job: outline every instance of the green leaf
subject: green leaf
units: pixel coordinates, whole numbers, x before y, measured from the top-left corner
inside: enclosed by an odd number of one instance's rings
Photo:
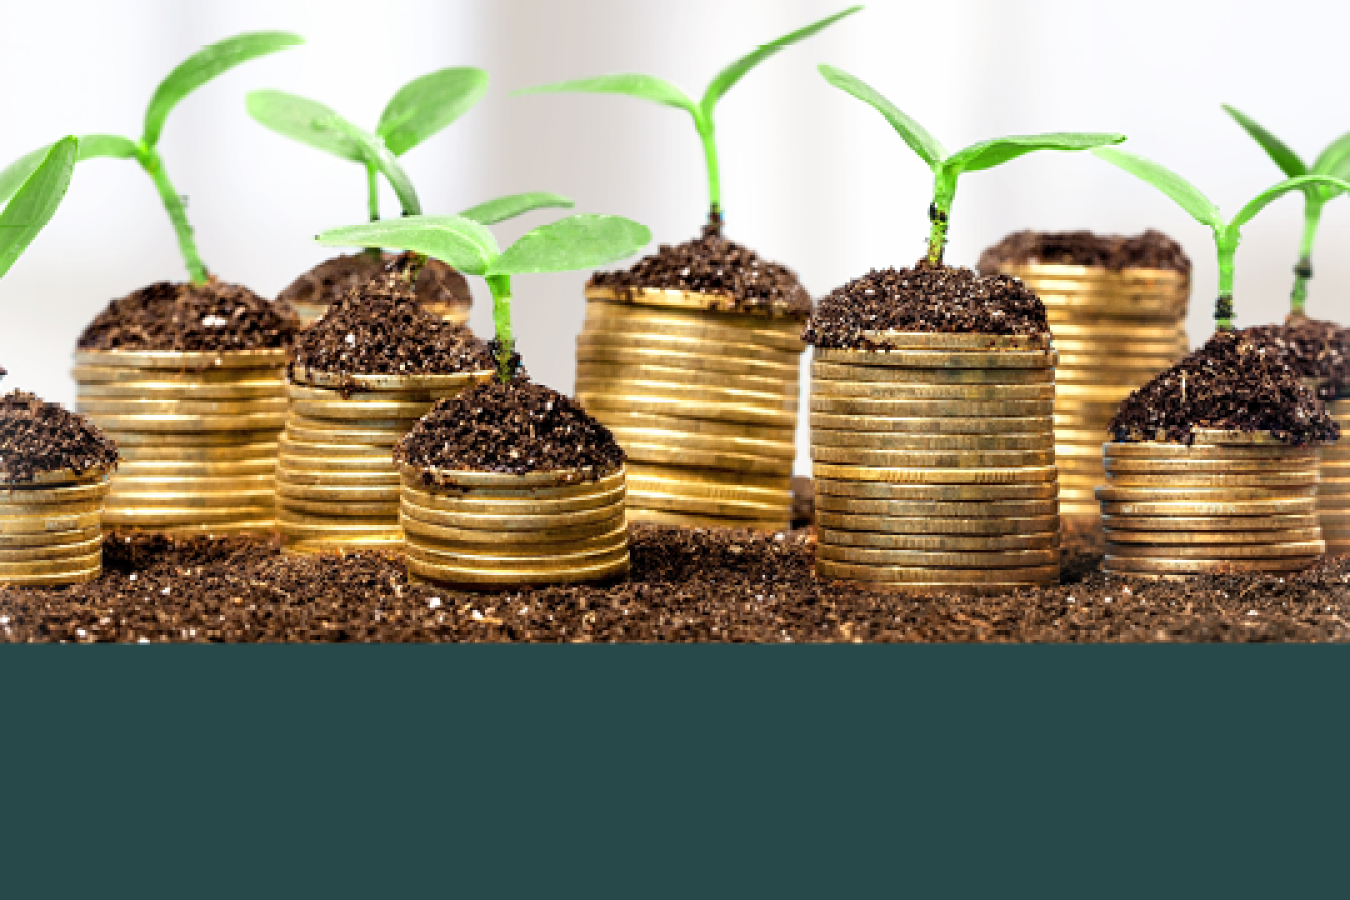
[[[954,154],[945,161],[945,166],[955,171],[976,171],[988,169],[1038,150],[1080,151],[1121,143],[1126,139],[1124,135],[1100,133],[1049,133],[1036,135],[1011,136],[989,140],[972,145]]]
[[[637,73],[621,73],[610,75],[533,87],[515,91],[514,95],[553,93],[610,93],[627,95],[685,110],[697,117],[697,108],[693,101],[677,86],[661,78]]]
[[[623,217],[604,215],[575,215],[545,225],[526,234],[499,256],[489,269],[488,275],[556,272],[592,268],[630,256],[651,241],[651,232],[645,226]]]
[[[1350,184],[1343,180],[1321,175],[1305,175],[1289,179],[1268,188],[1247,204],[1237,213],[1227,227],[1228,232],[1235,236],[1240,228],[1274,200],[1291,191],[1298,190],[1305,190],[1309,187],[1326,187],[1339,191],[1350,192]]]
[[[136,144],[125,138],[113,135],[92,134],[79,137],[78,162],[94,158],[130,158],[137,154]],[[15,161],[0,172],[0,203],[7,201],[22,184],[27,180],[46,157],[53,145],[48,144],[38,148]]]
[[[121,136],[104,134],[90,134],[79,136],[78,162],[96,158],[112,158],[116,159],[135,158],[138,154],[138,148],[134,142]]]
[[[419,199],[408,176],[392,153],[387,149],[380,138],[339,117],[331,121],[332,126],[357,145],[363,158],[373,165],[385,176],[398,197],[405,216],[419,216],[422,212]]]
[[[874,89],[859,79],[837,68],[827,65],[819,65],[819,70],[827,82],[869,104],[879,111],[912,149],[932,168],[936,168],[946,156],[946,151],[938,141],[918,123],[900,110]]]
[[[249,60],[303,43],[303,39],[296,35],[279,32],[258,32],[238,35],[207,46],[175,68],[157,88],[146,111],[142,144],[152,148],[159,140],[168,114],[186,96],[224,72]]]
[[[1224,224],[1220,211],[1206,196],[1180,176],[1159,164],[1140,156],[1111,147],[1093,149],[1092,153],[1150,184],[1168,196],[1198,221],[1218,231],[1223,229]]]
[[[489,82],[488,74],[480,69],[467,67],[441,69],[413,80],[398,91],[383,111],[376,130],[394,156],[399,156],[449,125],[473,107],[487,91]]]
[[[1231,106],[1225,104],[1221,107],[1262,147],[1287,177],[1291,178],[1307,174],[1308,168],[1295,152],[1282,141],[1254,120]]]
[[[494,236],[481,224],[459,216],[408,216],[397,219],[389,219],[330,230],[318,236],[317,242],[326,246],[391,248],[406,250],[436,258],[465,273],[481,276],[486,274],[490,265],[501,255]]]
[[[761,46],[751,53],[737,60],[722,70],[708,86],[699,105],[704,117],[711,119],[714,106],[741,78],[753,68],[776,54],[783,49],[818,33],[841,19],[861,10],[863,6],[853,6]]]
[[[246,108],[251,117],[264,126],[279,134],[349,161],[362,163],[366,161],[360,145],[335,123],[344,121],[340,115],[325,105],[299,96],[276,90],[257,90],[246,95]]]
[[[541,208],[570,208],[575,205],[572,200],[557,194],[546,192],[533,192],[503,196],[472,207],[459,213],[461,217],[473,220],[484,225],[491,225]]]
[[[1312,166],[1310,174],[1324,175],[1350,182],[1350,133],[1346,133],[1334,141],[1323,150]],[[1313,189],[1324,202],[1334,197],[1337,192],[1333,187],[1321,186]]]
[[[44,156],[43,160],[15,193],[12,200],[0,215],[0,277],[7,273],[14,263],[53,216],[68,188],[78,153],[78,139],[72,136],[56,142]]]

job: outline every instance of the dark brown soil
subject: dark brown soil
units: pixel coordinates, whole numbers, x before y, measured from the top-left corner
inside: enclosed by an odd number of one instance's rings
[[[466,327],[446,321],[421,309],[402,270],[384,271],[357,288],[351,289],[318,321],[296,338],[293,366],[333,373],[358,374],[448,374],[494,368],[487,346]]]
[[[1098,551],[1088,544],[1066,546],[1066,585],[992,598],[916,597],[872,593],[814,579],[810,534],[773,535],[636,526],[632,529],[632,580],[609,587],[557,587],[492,594],[466,594],[408,582],[401,563],[375,554],[284,558],[275,545],[240,538],[171,540],[158,535],[108,538],[104,576],[90,585],[53,590],[0,589],[0,641],[568,641],[943,642],[1350,641],[1350,557],[1333,558],[1300,575],[1214,574],[1179,583],[1156,583],[1097,573]]]
[[[442,400],[395,445],[394,460],[421,468],[454,469],[518,474],[565,469],[587,468],[598,474],[614,471],[624,460],[623,452],[609,430],[581,409],[572,399],[544,386],[519,378],[505,384],[496,380],[474,386],[455,397]]]
[[[119,456],[116,444],[82,416],[67,411],[57,404],[46,403],[30,393],[14,391],[0,398],[0,483],[15,484],[30,482],[37,473],[69,469],[83,472],[101,466],[114,466]]]
[[[676,245],[661,245],[657,253],[643,258],[627,270],[595,273],[590,284],[615,289],[621,300],[627,299],[625,290],[645,288],[669,289],[725,296],[728,302],[721,311],[771,315],[784,315],[804,318],[811,310],[811,298],[793,271],[784,266],[760,259],[752,250],[724,238],[710,224],[699,239]]]
[[[979,262],[980,273],[992,274],[1002,270],[1003,266],[1035,263],[1057,265],[1098,266],[1114,271],[1132,268],[1171,270],[1190,275],[1191,263],[1180,244],[1158,231],[1148,230],[1137,236],[1098,235],[1090,231],[1038,232],[1028,230],[1013,233],[984,251]]]
[[[791,519],[791,528],[795,530],[809,527],[813,524],[814,508],[814,482],[808,477],[797,476],[792,478],[793,501]]]
[[[1291,316],[1282,324],[1273,324],[1245,329],[1245,333],[1258,341],[1277,359],[1289,366],[1300,378],[1320,380],[1316,393],[1325,401],[1350,393],[1350,329],[1333,322]]]
[[[359,288],[380,273],[384,267],[398,259],[394,254],[385,254],[380,258],[364,253],[340,256],[324,261],[298,278],[277,297],[278,303],[324,305],[335,303],[353,289]],[[439,260],[428,259],[418,275],[415,287],[415,298],[421,304],[439,304],[468,308],[472,301],[469,285],[462,274]]]
[[[1044,307],[1039,298],[1017,279],[1002,275],[980,276],[967,268],[936,266],[922,260],[912,268],[875,270],[842,286],[820,300],[807,325],[803,339],[817,347],[874,349],[874,345],[862,336],[864,331],[885,330],[932,333],[1041,334],[1048,332]]]
[[[1340,430],[1315,397],[1275,355],[1244,332],[1216,332],[1204,345],[1130,395],[1121,405],[1108,429],[1117,441],[1162,440],[1189,443],[1193,427],[1243,431],[1268,431],[1294,445],[1337,439]]]
[[[81,350],[192,351],[254,350],[290,346],[298,324],[291,310],[261,297],[245,287],[212,279],[205,284],[159,282],[113,301],[95,317],[78,340]]]

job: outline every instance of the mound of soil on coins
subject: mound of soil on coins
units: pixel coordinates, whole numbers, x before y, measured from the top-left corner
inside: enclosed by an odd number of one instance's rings
[[[1268,431],[1294,446],[1337,439],[1340,430],[1311,392],[1275,354],[1244,332],[1217,332],[1200,348],[1135,391],[1123,402],[1108,427],[1116,441],[1159,440],[1189,444],[1194,427],[1247,432]]]
[[[176,352],[254,350],[285,347],[292,343],[298,324],[291,310],[259,296],[243,286],[212,280],[202,284],[159,282],[111,302],[87,327],[76,344],[82,350],[172,351]]]
[[[1350,330],[1333,322],[1290,316],[1283,325],[1273,324],[1245,329],[1244,333],[1260,343],[1277,359],[1289,366],[1299,378],[1319,380],[1316,390],[1318,396],[1327,400],[1350,393]]]
[[[30,393],[14,390],[0,399],[0,482],[14,484],[29,482],[39,473],[70,469],[81,472],[102,466],[114,466],[119,458],[116,444],[82,416],[70,412],[55,404],[47,403]]]
[[[1192,264],[1180,244],[1160,232],[1150,229],[1137,236],[1098,235],[1089,231],[1051,232],[1022,231],[1013,233],[984,251],[979,261],[979,270],[986,275],[1000,271],[1007,265],[1038,264],[1102,267],[1112,271],[1134,268],[1170,270],[1189,275]]]
[[[476,385],[453,398],[443,399],[401,439],[394,449],[395,461],[423,469],[450,469],[520,474],[582,468],[591,470],[597,476],[616,470],[624,461],[624,453],[609,430],[589,415],[570,398],[544,386],[518,378],[506,383],[495,381]]]
[[[932,265],[923,259],[912,268],[875,270],[842,286],[820,300],[810,318],[803,338],[817,347],[861,349],[880,349],[866,337],[865,332],[891,330],[904,332],[1033,335],[1049,332],[1044,307],[1039,298],[1017,279],[1002,275],[981,276],[965,268]]]
[[[643,258],[627,270],[595,273],[589,283],[594,286],[612,288],[620,300],[630,299],[629,291],[645,288],[677,290],[727,297],[728,303],[717,307],[720,311],[805,317],[811,310],[811,298],[793,271],[782,265],[763,260],[752,250],[722,237],[720,219],[705,227],[701,238],[677,245],[661,245],[657,253]]]
[[[466,327],[427,313],[419,304],[403,271],[382,271],[360,286],[350,290],[296,340],[292,370],[298,367],[331,373],[397,375],[445,374],[492,369],[493,363],[487,346]]]
[[[350,291],[363,286],[398,258],[392,254],[384,254],[380,257],[360,253],[340,256],[324,261],[298,278],[277,297],[278,303],[295,304],[328,305],[337,302]],[[418,275],[415,287],[415,297],[419,303],[468,308],[472,301],[469,286],[464,276],[452,267],[438,260],[428,259]]]

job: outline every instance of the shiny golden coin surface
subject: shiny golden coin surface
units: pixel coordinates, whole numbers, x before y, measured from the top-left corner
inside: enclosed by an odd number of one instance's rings
[[[608,547],[577,550],[570,544],[557,545],[556,552],[527,555],[493,555],[490,548],[484,548],[478,553],[449,550],[437,545],[408,540],[406,544],[409,555],[429,564],[485,569],[524,570],[572,569],[581,566],[591,566],[628,558],[629,550],[627,543],[623,541]]]
[[[797,390],[765,392],[750,389],[748,385],[730,384],[716,387],[707,385],[629,378],[618,381],[611,379],[592,379],[578,373],[575,384],[575,394],[603,393],[645,396],[671,397],[701,404],[729,403],[760,406],[772,410],[795,412],[798,405]]]
[[[888,534],[1004,535],[1009,534],[1033,534],[1058,530],[1059,520],[1056,515],[998,518],[980,517],[943,518],[931,516],[902,517],[831,513],[818,509],[815,519],[819,529]]]
[[[1311,465],[1319,458],[1316,448],[1295,448],[1280,444],[1230,445],[1213,445],[1197,444],[1189,446],[1162,442],[1108,442],[1103,447],[1104,455],[1114,460],[1166,461],[1170,460],[1193,461],[1216,461],[1267,462],[1294,461]]]
[[[1244,545],[1267,544],[1283,544],[1321,540],[1321,528],[1315,526],[1299,529],[1271,529],[1252,531],[1131,531],[1114,528],[1105,529],[1107,544],[1133,544],[1153,546],[1177,546],[1182,545],[1205,546],[1235,544]],[[1117,553],[1117,555],[1132,555],[1128,553]],[[1159,551],[1159,555],[1168,555]]]
[[[539,545],[598,538],[612,533],[626,526],[625,514],[621,511],[609,518],[570,526],[530,531],[507,531],[459,527],[430,523],[404,514],[400,517],[405,533],[416,536],[424,543],[473,543],[502,546],[525,544]]]
[[[642,288],[622,289],[622,296],[613,288],[589,284],[585,289],[585,295],[588,301],[605,302],[616,305],[623,303],[639,309],[647,308],[670,309],[722,312],[749,320],[770,323],[782,321],[793,321],[800,329],[802,317],[789,310],[785,304],[773,304],[767,309],[754,313],[746,313],[735,309],[735,299],[729,294],[719,294],[692,292],[673,289]]]
[[[318,443],[295,440],[283,432],[277,449],[273,454],[274,459],[284,455],[294,458],[301,459],[361,458],[373,461],[392,460],[392,446],[373,445],[356,443]]]
[[[498,497],[483,497],[470,493],[456,495],[424,491],[409,485],[405,481],[401,489],[403,497],[409,498],[419,506],[453,513],[458,512],[486,515],[548,515],[594,509],[623,503],[627,490],[622,485],[602,492],[550,499],[527,496],[510,498]]]
[[[834,429],[813,429],[810,433],[811,446],[844,448],[849,447],[874,450],[931,452],[1051,451],[1055,446],[1053,434],[1047,431],[988,435],[965,435],[923,434],[908,432],[856,432]]]
[[[555,555],[562,552],[569,553],[610,552],[628,546],[628,530],[626,525],[593,537],[563,541],[496,544],[477,541],[431,540],[413,532],[407,535],[407,544],[439,553],[456,554],[467,556],[484,555],[500,558],[535,557]]]
[[[101,506],[95,506],[88,511],[68,513],[62,512],[51,514],[38,512],[32,514],[16,516],[0,516],[0,536],[8,537],[13,536],[46,535],[99,527],[102,519]]]
[[[95,550],[82,556],[58,559],[47,559],[10,562],[0,561],[0,581],[18,578],[58,575],[82,571],[101,566],[102,562],[101,541]]]
[[[687,415],[762,426],[795,427],[796,412],[744,403],[716,402],[697,402],[669,396],[578,392],[574,398],[592,414],[603,419],[605,409],[634,413],[652,413],[670,415],[681,413]]]
[[[103,414],[88,412],[82,404],[77,403],[77,409],[97,425],[120,440],[120,432],[139,432],[175,436],[170,440],[177,441],[177,435],[210,432],[280,431],[285,426],[285,415],[281,413],[230,415],[163,415]]]
[[[717,491],[729,487],[738,491],[751,488],[774,492],[790,493],[792,489],[792,480],[788,472],[770,476],[707,469],[700,467],[652,466],[642,464],[630,464],[627,469],[630,478],[680,482],[683,490],[697,490],[696,485],[704,485],[708,496],[719,496]]]
[[[871,383],[897,383],[919,385],[945,386],[1054,385],[1054,370],[1050,368],[1018,369],[945,369],[902,367],[870,364],[863,358],[848,361],[830,362],[817,355],[811,367],[813,381],[853,381]]]
[[[369,486],[331,485],[300,485],[278,480],[276,488],[277,496],[333,502],[343,502],[366,503],[387,502],[396,503],[399,498],[400,489],[398,484]]]
[[[1252,445],[1273,445],[1292,446],[1287,442],[1266,431],[1257,431],[1253,432],[1197,428],[1193,428],[1192,433],[1194,443],[1202,444],[1243,446]]]
[[[732,519],[765,520],[790,519],[792,511],[791,503],[765,504],[751,501],[717,500],[681,494],[632,489],[627,500],[630,509],[648,509]]]
[[[284,365],[183,371],[131,368],[120,366],[75,365],[70,372],[81,392],[86,386],[121,386],[127,390],[135,390],[139,385],[148,384],[174,385],[183,388],[262,384],[270,384],[275,391],[284,393]]]
[[[1027,484],[980,485],[976,484],[955,485],[902,484],[845,480],[817,477],[815,481],[816,496],[825,494],[846,497],[911,501],[964,502],[1053,499],[1057,496],[1058,484],[1052,481]]]
[[[680,318],[669,316],[615,316],[604,313],[597,313],[594,307],[588,307],[582,333],[596,334],[676,336],[722,343],[752,343],[780,351],[800,353],[806,348],[799,335],[800,329],[796,328],[790,331],[729,326],[719,323],[708,323],[692,317]]]
[[[207,479],[219,477],[227,479],[245,476],[270,475],[276,466],[275,457],[248,460],[238,460],[222,462],[206,462],[175,460],[164,461],[146,460],[123,460],[119,465],[117,477],[122,479],[139,478],[184,477],[198,479]]]
[[[32,482],[23,483],[30,486],[11,486],[0,482],[0,515],[9,515],[8,509],[50,506],[96,500],[106,496],[110,489],[110,484],[106,479],[91,482],[63,484],[57,483],[42,485]]]
[[[433,478],[449,479],[449,475],[443,470],[430,470],[426,472],[403,464],[399,468],[404,487],[445,496],[474,498],[493,501],[512,500],[556,499],[586,497],[621,488],[625,485],[625,470],[621,469],[598,477],[590,477],[584,471],[568,470],[560,472],[531,473],[529,482],[524,480],[525,476],[465,472],[459,474],[465,476],[484,474],[497,477],[496,481],[485,480],[475,484],[436,483]]]
[[[394,532],[386,534],[356,535],[345,538],[288,538],[283,536],[282,554],[288,556],[336,555],[341,556],[357,553],[372,553],[386,556],[396,554],[403,550],[404,544],[401,532]]]
[[[1044,417],[1053,415],[1054,405],[1051,400],[1001,400],[988,402],[955,400],[885,400],[866,397],[845,397],[823,396],[813,391],[810,404],[811,411],[836,415],[859,416],[878,416],[894,418],[955,418],[966,419],[985,416],[1018,417]]]
[[[0,533],[0,553],[25,548],[72,544],[99,539],[102,531],[97,525],[89,527],[73,528],[62,530],[43,530],[36,532]]]
[[[159,448],[166,454],[221,450],[227,451],[266,444],[275,444],[278,436],[277,431],[247,432],[219,432],[179,433],[168,435],[161,433],[125,431],[105,428],[108,435],[117,442],[120,453],[125,454],[151,450]]]
[[[648,413],[622,412],[606,409],[597,412],[601,420],[607,427],[657,431],[666,431],[700,437],[735,438],[772,444],[792,443],[795,438],[795,427],[766,427],[683,416],[678,414],[667,415]]]
[[[95,513],[102,509],[106,500],[101,497],[87,500],[76,500],[64,503],[27,506],[10,504],[0,507],[0,523],[15,523],[35,520],[42,521],[58,518]]]
[[[296,538],[304,540],[320,540],[349,541],[355,538],[368,537],[383,541],[392,538],[402,539],[396,520],[382,519],[325,519],[320,521],[304,519],[289,513],[279,513],[276,520],[277,527],[285,538]]]
[[[119,399],[91,398],[83,394],[77,403],[81,413],[92,416],[151,415],[190,416],[200,415],[212,417],[229,416],[269,415],[284,416],[289,402],[283,397],[235,401],[227,400],[205,400]]]
[[[35,545],[20,547],[0,545],[0,564],[17,564],[25,562],[51,560],[65,560],[88,557],[95,554],[101,554],[102,541],[101,535],[74,542],[54,542],[42,545]]]
[[[1250,571],[1281,572],[1298,571],[1311,567],[1321,557],[1315,556],[1256,559],[1176,559],[1105,556],[1103,560],[1103,568],[1106,572],[1125,574],[1196,574],[1223,569]]]
[[[168,445],[161,436],[159,444],[119,445],[120,468],[132,463],[164,464],[170,465],[251,463],[264,460],[271,461],[275,459],[279,447],[275,441],[243,444],[223,444],[200,446],[185,446],[174,443]]]
[[[344,373],[326,372],[296,365],[292,373],[293,383],[322,388],[350,389],[355,388],[361,391],[434,391],[449,396],[476,383],[489,381],[496,375],[492,370],[458,373],[402,375]]]
[[[651,382],[710,388],[737,387],[771,396],[787,395],[796,398],[800,387],[798,377],[786,378],[745,373],[737,374],[659,365],[622,365],[589,361],[582,361],[577,364],[576,377],[578,381],[588,381],[603,385],[602,390],[609,390],[611,385],[620,384],[625,386],[636,383]]]
[[[634,365],[651,365],[665,367],[677,367],[683,370],[722,373],[728,377],[746,374],[779,380],[796,380],[799,376],[800,366],[798,360],[746,358],[738,355],[709,355],[698,352],[638,345],[627,347],[616,344],[589,345],[579,341],[576,352],[577,363],[609,365],[622,367]]]
[[[1110,472],[1108,483],[1113,488],[1134,488],[1162,487],[1168,488],[1201,487],[1229,487],[1279,489],[1290,487],[1315,487],[1318,481],[1318,472],[1314,469],[1308,471],[1244,473],[1225,474],[1202,472],[1180,472],[1164,474]]]
[[[1112,515],[1102,516],[1103,528],[1116,532],[1156,533],[1161,532],[1249,532],[1275,530],[1300,531],[1318,527],[1318,518],[1316,514],[1307,513],[1303,514],[1263,514],[1240,516],[1144,516]],[[1198,533],[1197,540],[1205,540],[1204,535]]]
[[[1164,545],[1150,545],[1128,542],[1116,542],[1109,534],[1105,546],[1107,555],[1122,558],[1204,559],[1211,560],[1234,559],[1258,559],[1321,556],[1326,550],[1319,531],[1314,530],[1319,535],[1315,539],[1280,543],[1272,542],[1262,542],[1242,544],[1219,542],[1200,544],[1177,543]]]
[[[281,367],[286,364],[289,352],[287,348],[217,351],[78,351],[73,355],[76,366],[97,366],[167,370],[185,373],[214,369]]]
[[[278,497],[277,508],[290,513],[319,517],[390,518],[397,516],[398,502],[357,503],[308,500],[291,497]]]
[[[732,481],[725,482],[705,481],[683,478],[676,472],[649,474],[634,474],[629,477],[628,491],[639,490],[650,492],[675,494],[717,500],[747,501],[774,507],[791,503],[793,494],[790,486],[764,487]]]
[[[662,510],[629,508],[629,521],[661,526],[703,529],[719,528],[771,533],[786,530],[789,524],[788,517],[765,520],[756,520],[689,514]]]
[[[359,403],[339,401],[325,403],[292,399],[289,404],[293,415],[310,419],[319,419],[344,427],[349,421],[354,428],[372,430],[387,428],[399,428],[405,430],[432,409],[433,402],[383,403],[365,402]]]
[[[402,480],[391,464],[380,471],[325,471],[314,469],[299,469],[288,467],[279,467],[276,473],[276,483],[294,486],[369,487],[384,486],[397,487]]]
[[[786,460],[790,464],[797,454],[793,441],[770,441],[715,435],[688,434],[683,432],[653,429],[642,429],[611,425],[610,430],[621,445],[634,444],[648,444],[695,453],[727,454]]]
[[[392,447],[406,433],[406,429],[391,428],[370,430],[362,429],[338,429],[325,427],[313,428],[310,424],[310,420],[300,421],[291,416],[284,433],[285,438],[292,442],[316,444],[333,444],[355,448],[381,448],[392,456]]]
[[[595,359],[616,350],[625,351],[642,350],[689,354],[710,357],[732,358],[740,360],[755,360],[796,369],[799,353],[781,350],[748,341],[730,342],[709,340],[678,335],[638,334],[622,334],[583,331],[577,338],[578,351],[587,350],[587,359]]]
[[[405,560],[409,573],[438,583],[456,585],[495,586],[588,582],[621,577],[628,573],[630,564],[627,554],[617,560],[594,565],[581,565],[567,568],[525,569],[509,569],[475,568],[439,565],[419,558],[410,552]]]
[[[320,457],[294,456],[287,453],[280,453],[277,460],[278,471],[285,471],[293,473],[308,473],[316,475],[323,473],[336,475],[347,474],[358,474],[385,475],[395,472],[391,453],[383,457],[376,456],[362,457]]]
[[[814,478],[825,479],[902,483],[946,485],[965,484],[1016,484],[1056,481],[1057,473],[1053,465],[1041,466],[990,468],[965,467],[961,468],[929,468],[923,469],[892,467],[841,465],[829,463],[813,463]]]
[[[965,333],[910,332],[891,330],[869,330],[862,333],[864,340],[896,350],[987,352],[996,351],[1026,351],[1043,353],[1051,346],[1051,335],[1047,333],[1028,335],[1004,335]]]
[[[870,351],[846,350],[816,347],[814,358],[823,362],[850,365],[888,366],[910,368],[964,369],[1023,369],[1054,368],[1055,353],[1044,351],[999,351],[989,352],[967,351],[932,351],[910,350]]]
[[[932,551],[864,546],[841,546],[821,540],[816,549],[816,559],[856,564],[895,567],[954,569],[960,570],[978,568],[1004,569],[1058,564],[1060,557],[1059,547],[982,552],[972,551]]]
[[[847,381],[815,378],[812,383],[812,395],[818,397],[853,397],[891,400],[932,402],[937,401],[953,402],[1052,401],[1056,395],[1053,383],[1001,385],[962,384],[948,385],[917,384],[905,382]]]
[[[86,470],[58,469],[35,472],[23,482],[0,481],[0,493],[6,494],[21,493],[36,490],[44,490],[61,487],[78,487],[84,485],[105,483],[112,468],[111,466],[96,466]]]
[[[99,401],[126,401],[193,402],[210,401],[235,403],[266,400],[279,400],[284,403],[286,397],[284,385],[278,378],[259,381],[216,383],[192,383],[165,381],[148,381],[124,383],[83,383],[78,386],[79,397]]]
[[[81,570],[70,570],[54,574],[0,576],[0,583],[21,587],[55,587],[87,583],[98,579],[102,572],[101,559],[99,565]]]
[[[1031,550],[1059,552],[1060,536],[1056,531],[1037,534],[971,535],[884,534],[820,529],[817,558],[854,562],[879,562],[883,564],[893,564],[885,560],[863,558],[849,552],[857,549],[918,551],[944,553],[994,553]]]
[[[177,509],[200,509],[223,508],[228,509],[245,506],[261,508],[270,506],[274,501],[274,492],[270,487],[265,489],[235,490],[216,492],[195,491],[190,493],[180,492],[115,492],[106,500],[105,513],[109,515],[130,510],[166,508]]]
[[[225,533],[231,531],[240,523],[265,522],[270,530],[274,509],[253,507],[241,509],[130,509],[109,512],[105,518],[105,527],[110,528],[164,531],[181,531],[185,529],[192,529],[199,533]]]
[[[815,499],[817,510],[823,512],[860,515],[884,515],[906,517],[931,516],[943,518],[1000,518],[1054,515],[1059,511],[1056,499],[1007,501],[944,502],[873,499],[837,496],[819,492]]]
[[[889,433],[914,433],[930,435],[982,435],[1035,433],[1052,434],[1053,422],[1050,416],[1032,417],[1010,416],[924,417],[895,417],[875,415],[844,415],[815,411],[810,414],[811,430],[838,430],[854,432]]]
[[[812,459],[819,463],[835,463],[854,466],[895,467],[915,469],[946,468],[968,468],[1045,467],[1055,464],[1054,450],[974,451],[961,451],[941,452],[905,450],[874,450],[846,447],[817,446],[812,448]]]
[[[792,470],[793,460],[782,457],[767,457],[743,453],[718,453],[673,447],[643,441],[625,440],[621,438],[620,442],[628,459],[635,464],[665,464],[682,467],[703,466],[732,473],[741,472],[769,476],[788,473]]]
[[[1008,587],[1054,584],[1059,580],[1059,564],[1013,568],[948,568],[887,566],[849,563],[817,558],[816,569],[819,576],[826,579],[872,583],[898,583],[909,582],[941,585],[942,590],[950,588],[958,592],[966,584],[995,584]]]
[[[1316,512],[1316,497],[1302,498],[1278,498],[1261,500],[1200,502],[1192,501],[1157,501],[1101,502],[1102,517],[1119,515],[1142,516],[1212,517],[1309,514]]]
[[[573,487],[577,493],[588,493],[623,481],[624,471],[622,467],[615,471],[604,472],[589,468],[580,468],[534,471],[519,474],[470,470],[440,469],[423,469],[400,463],[397,467],[402,475],[413,484],[428,487],[434,484],[448,488],[489,488],[511,490],[528,490],[552,487]]]
[[[404,493],[401,500],[400,513],[406,519],[416,519],[422,522],[454,528],[514,532],[526,532],[549,531],[600,522],[612,522],[623,515],[624,505],[620,503],[601,507],[565,512],[531,515],[517,513],[498,515],[475,512],[452,511],[419,505],[413,495]]]

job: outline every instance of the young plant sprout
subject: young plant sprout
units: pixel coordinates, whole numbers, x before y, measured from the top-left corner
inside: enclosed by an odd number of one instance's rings
[[[928,164],[934,175],[933,198],[929,208],[930,232],[927,260],[933,266],[942,265],[952,205],[959,176],[964,172],[988,169],[1038,150],[1076,151],[1120,143],[1125,140],[1125,135],[1104,133],[1055,133],[997,138],[981,142],[949,154],[933,136],[874,89],[859,79],[832,66],[822,65],[818,69],[827,82],[874,107],[900,135],[908,146]]]
[[[1233,287],[1235,254],[1241,239],[1241,227],[1274,200],[1292,190],[1330,189],[1332,197],[1337,192],[1350,190],[1350,183],[1325,175],[1311,174],[1294,177],[1266,189],[1249,202],[1229,221],[1225,222],[1217,206],[1202,193],[1179,175],[1152,160],[1111,147],[1092,150],[1098,156],[1153,186],[1171,198],[1184,210],[1199,222],[1210,227],[1215,241],[1219,268],[1219,291],[1215,308],[1216,330],[1230,332],[1233,328]]]
[[[1346,133],[1327,146],[1310,167],[1281,140],[1248,116],[1227,104],[1224,109],[1266,152],[1287,177],[1294,178],[1306,175],[1321,175],[1350,181],[1350,133]],[[1307,282],[1313,275],[1311,256],[1313,244],[1323,208],[1337,193],[1337,189],[1325,184],[1309,184],[1301,188],[1305,198],[1303,229],[1299,260],[1294,268],[1295,278],[1291,296],[1291,311],[1294,316],[1305,316]]]
[[[719,100],[753,68],[789,46],[812,36],[839,20],[861,10],[862,6],[854,6],[765,44],[722,69],[708,86],[697,103],[676,85],[662,78],[636,73],[621,73],[594,78],[569,81],[519,90],[515,94],[561,93],[574,92],[624,94],[686,111],[690,114],[702,144],[708,177],[709,213],[707,231],[712,234],[721,234],[722,214],[720,171],[715,135],[714,110]]]
[[[0,279],[4,276],[19,257],[53,216],[68,188],[79,149],[79,140],[71,135],[52,144],[41,161],[13,195],[9,203],[0,214]]]
[[[404,215],[421,215],[421,206],[410,181],[396,159],[457,120],[474,106],[488,90],[488,73],[474,67],[443,68],[418,78],[400,88],[386,106],[373,133],[365,131],[321,103],[280,91],[270,90],[254,91],[246,96],[246,109],[255,120],[277,133],[363,166],[366,170],[369,219],[379,220],[378,176],[382,174],[396,193]]]
[[[651,233],[645,226],[622,217],[606,215],[575,215],[535,228],[503,251],[483,222],[497,222],[537,207],[522,203],[518,197],[504,197],[455,216],[410,216],[331,230],[317,236],[318,243],[329,246],[355,246],[402,249],[416,255],[408,277],[415,280],[417,268],[431,256],[466,274],[484,278],[493,296],[494,350],[500,381],[509,382],[514,376],[514,334],[512,318],[512,275],[589,269],[628,257],[651,241]],[[541,195],[554,205],[558,195]]]
[[[207,281],[207,271],[200,258],[187,217],[184,201],[170,181],[157,147],[167,118],[174,107],[189,94],[221,74],[246,61],[303,43],[299,36],[278,32],[260,32],[239,35],[208,46],[179,65],[157,86],[146,111],[142,136],[138,142],[116,135],[94,134],[79,138],[78,159],[108,158],[136,160],[152,179],[173,225],[192,283],[200,285]],[[21,158],[0,173],[0,202],[10,196],[29,176],[47,154],[49,147],[42,147]]]

